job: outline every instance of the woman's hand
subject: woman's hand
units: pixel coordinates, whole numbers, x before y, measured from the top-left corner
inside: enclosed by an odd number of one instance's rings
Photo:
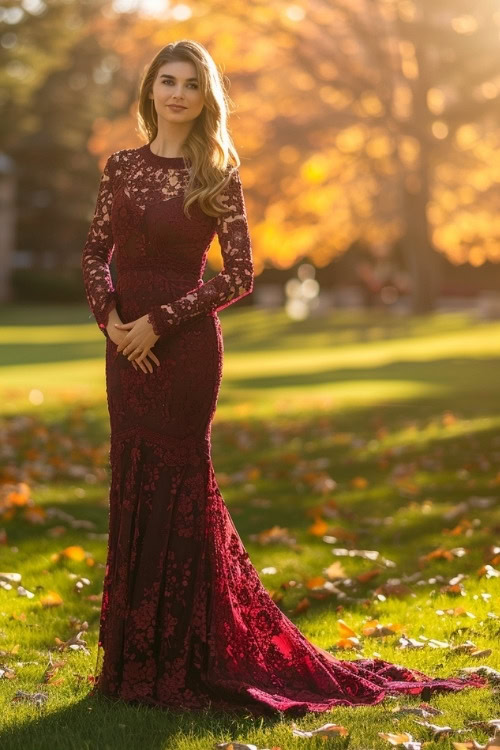
[[[118,345],[117,351],[123,353],[130,361],[135,362],[140,366],[147,357],[152,358],[159,366],[160,362],[151,350],[160,337],[154,333],[152,325],[148,320],[147,314],[134,321],[127,323],[114,324],[115,328],[127,332]]]
[[[111,310],[110,319],[106,330],[111,341],[117,345],[117,351],[119,351],[118,347],[120,347],[126,337],[126,332],[118,329],[116,325],[122,325],[121,321],[118,315],[113,315],[116,310]],[[149,352],[141,362],[132,361],[131,363],[135,370],[139,368],[145,373],[154,371],[152,365],[148,358],[149,356],[159,367],[160,363],[154,352]]]

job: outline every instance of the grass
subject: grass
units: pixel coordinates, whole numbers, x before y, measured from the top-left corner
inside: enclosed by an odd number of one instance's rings
[[[364,657],[376,656],[442,677],[459,674],[460,668],[486,665],[499,670],[499,578],[479,574],[493,558],[500,527],[500,403],[498,397],[500,323],[480,322],[466,314],[443,314],[396,320],[383,314],[335,313],[326,318],[291,323],[281,311],[235,310],[221,314],[225,345],[224,379],[212,433],[214,464],[222,493],[253,562],[269,590],[283,594],[279,605],[310,640],[333,651],[340,637],[337,619],[342,619],[358,634],[369,619],[402,625],[399,634],[377,638],[361,637]],[[420,698],[385,702],[374,707],[340,708],[298,719],[231,717],[218,712],[186,713],[112,704],[104,699],[87,697],[95,659],[101,588],[106,550],[108,465],[108,426],[104,385],[104,338],[84,308],[3,306],[0,331],[0,387],[4,439],[0,445],[4,478],[25,478],[34,502],[50,514],[40,523],[29,522],[21,505],[12,518],[0,518],[7,542],[0,546],[0,569],[22,573],[22,584],[36,595],[30,600],[0,588],[0,663],[15,671],[14,679],[0,678],[0,747],[77,750],[138,747],[201,750],[232,739],[266,748],[324,748],[324,739],[293,737],[292,723],[309,730],[327,722],[345,725],[350,735],[328,740],[334,746],[361,749],[390,747],[377,733],[408,731],[431,747],[452,748],[452,742],[474,738],[483,744],[492,733],[479,728],[433,742],[431,730],[416,724],[411,714],[393,716],[394,705],[419,705]],[[498,718],[498,694],[489,688],[432,696],[432,704],[444,713],[427,720],[458,729],[470,722]],[[378,576],[354,587],[338,584],[349,596],[317,598],[306,584],[337,560],[351,580],[376,567]],[[402,633],[458,644],[469,640],[492,653],[479,658],[447,648],[401,649],[398,643]],[[75,622],[89,622],[86,638],[90,652],[54,652],[55,639],[67,640],[75,631]],[[288,528],[298,546],[261,545],[250,537],[276,525]],[[396,565],[390,568],[359,557],[334,557],[331,550],[340,547],[376,550]],[[404,597],[377,595],[375,590],[389,579],[414,576]],[[49,693],[44,709],[11,700],[17,690]],[[53,559],[54,554],[72,545],[84,547],[85,560]],[[452,559],[420,559],[437,548],[467,550]],[[64,599],[60,606],[41,608],[39,599],[52,589]],[[50,659],[66,661],[50,682],[40,683]],[[463,593],[444,593],[441,589],[456,575],[463,574]],[[319,514],[337,543],[324,542],[324,528],[312,529]],[[333,499],[339,514],[330,518],[320,508]],[[84,576],[91,581],[80,594],[75,592],[75,579]],[[67,529],[60,537],[48,533],[55,525]],[[355,658],[353,649],[338,652],[340,658]],[[86,524],[72,525],[61,511]]]

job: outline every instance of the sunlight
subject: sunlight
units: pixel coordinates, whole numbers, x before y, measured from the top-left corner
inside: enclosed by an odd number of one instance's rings
[[[136,12],[144,16],[161,17],[166,17],[169,13],[169,0],[115,0],[113,5],[115,12],[122,13]]]
[[[190,18],[192,14],[191,8],[186,3],[177,3],[172,5],[169,0],[114,0],[113,7],[116,13],[130,13],[134,12],[145,17],[161,18],[163,19],[170,18],[176,21],[184,21]]]

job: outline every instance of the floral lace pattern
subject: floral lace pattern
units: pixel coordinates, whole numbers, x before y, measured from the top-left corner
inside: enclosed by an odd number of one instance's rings
[[[376,659],[341,660],[307,640],[271,598],[249,558],[218,487],[211,456],[211,429],[222,378],[223,338],[217,311],[252,291],[253,273],[250,244],[240,179],[234,171],[225,196],[227,211],[219,220],[194,209],[189,221],[182,212],[182,197],[188,174],[183,160],[155,156],[147,146],[114,153],[107,161],[99,190],[96,211],[82,257],[82,270],[90,308],[104,334],[110,308],[115,305],[125,323],[148,313],[160,337],[153,348],[161,366],[147,374],[135,369],[125,356],[119,356],[109,335],[106,342],[106,391],[111,430],[110,445],[109,534],[93,691],[114,699],[189,710],[211,707],[262,714],[280,711],[297,715],[328,710],[338,705],[367,705],[381,702],[387,694],[418,694],[425,690],[457,690],[486,684],[481,677],[434,679],[413,669]],[[224,258],[224,270],[204,285],[201,280],[208,247],[218,231]],[[111,281],[108,262],[115,251],[117,264],[116,290]]]
[[[253,290],[253,267],[251,253],[251,247],[241,182],[239,172],[235,170],[225,191],[220,197],[227,211],[217,219],[216,228],[225,267],[219,274],[201,286],[195,288],[179,299],[168,304],[153,307],[148,317],[157,335],[167,334],[186,320],[202,314],[223,309]]]

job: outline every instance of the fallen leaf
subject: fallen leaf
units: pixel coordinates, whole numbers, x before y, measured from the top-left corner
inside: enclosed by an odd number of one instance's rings
[[[87,648],[87,642],[81,638],[84,631],[81,631],[69,638],[67,641],[63,641],[57,637],[55,637],[55,640],[58,645],[58,650],[62,651],[68,648],[75,650],[81,650],[90,655],[90,652]]]
[[[83,561],[86,556],[86,552],[82,547],[77,545],[73,545],[68,547],[63,550],[61,554],[71,560],[76,561]]]
[[[390,744],[395,745],[402,745],[409,750],[420,750],[421,746],[420,742],[414,740],[411,734],[407,733],[399,733],[401,734],[379,732],[378,734],[382,739],[386,739]]]
[[[52,657],[50,657],[49,663],[40,681],[43,683],[52,683],[53,678],[58,671],[64,666],[66,662],[64,660],[60,660],[55,662],[52,661]]]
[[[317,576],[310,579],[306,580],[305,584],[307,589],[313,589],[322,587],[326,581],[326,579],[321,576]]]
[[[429,722],[414,720],[416,724],[426,727],[432,730],[433,737],[438,739],[442,736],[446,736],[452,733],[462,733],[468,730],[462,729],[454,729],[448,726],[444,726],[435,725]]]
[[[337,619],[337,623],[340,633],[344,637],[352,637],[350,636],[356,637],[357,635],[355,631],[347,625],[343,619]]]
[[[344,579],[348,577],[348,576],[341,562],[339,561],[334,561],[328,568],[324,569],[325,574],[327,575],[330,580],[340,579]]]
[[[48,699],[48,695],[40,692],[30,693],[23,691],[17,691],[10,702],[18,702],[25,701],[33,703],[39,707],[45,704]]]
[[[308,610],[310,606],[310,601],[307,597],[303,597],[297,604],[293,611],[294,614],[298,614]]]
[[[400,624],[395,624],[383,625],[376,620],[372,620],[365,625],[362,629],[362,634],[371,637],[379,637],[387,635],[393,635],[404,627]]]
[[[315,736],[330,737],[339,734],[342,736],[346,736],[350,733],[344,726],[331,723],[327,723],[316,729],[310,730],[302,730],[296,727],[295,723],[292,723],[293,728],[291,733],[295,736],[306,738]]]
[[[62,604],[63,600],[61,596],[55,591],[48,591],[47,594],[40,599],[40,603],[43,607],[47,607],[58,606]]]
[[[443,713],[443,711],[426,703],[421,703],[418,707],[408,706],[403,706],[401,707],[397,706],[390,710],[395,714],[415,714],[424,717]]]
[[[11,668],[4,664],[0,664],[0,678],[9,679],[14,679],[16,676],[16,674]]]
[[[315,519],[315,523],[308,528],[308,532],[316,536],[323,536],[327,531],[329,527],[328,523],[323,519],[319,517]]]

